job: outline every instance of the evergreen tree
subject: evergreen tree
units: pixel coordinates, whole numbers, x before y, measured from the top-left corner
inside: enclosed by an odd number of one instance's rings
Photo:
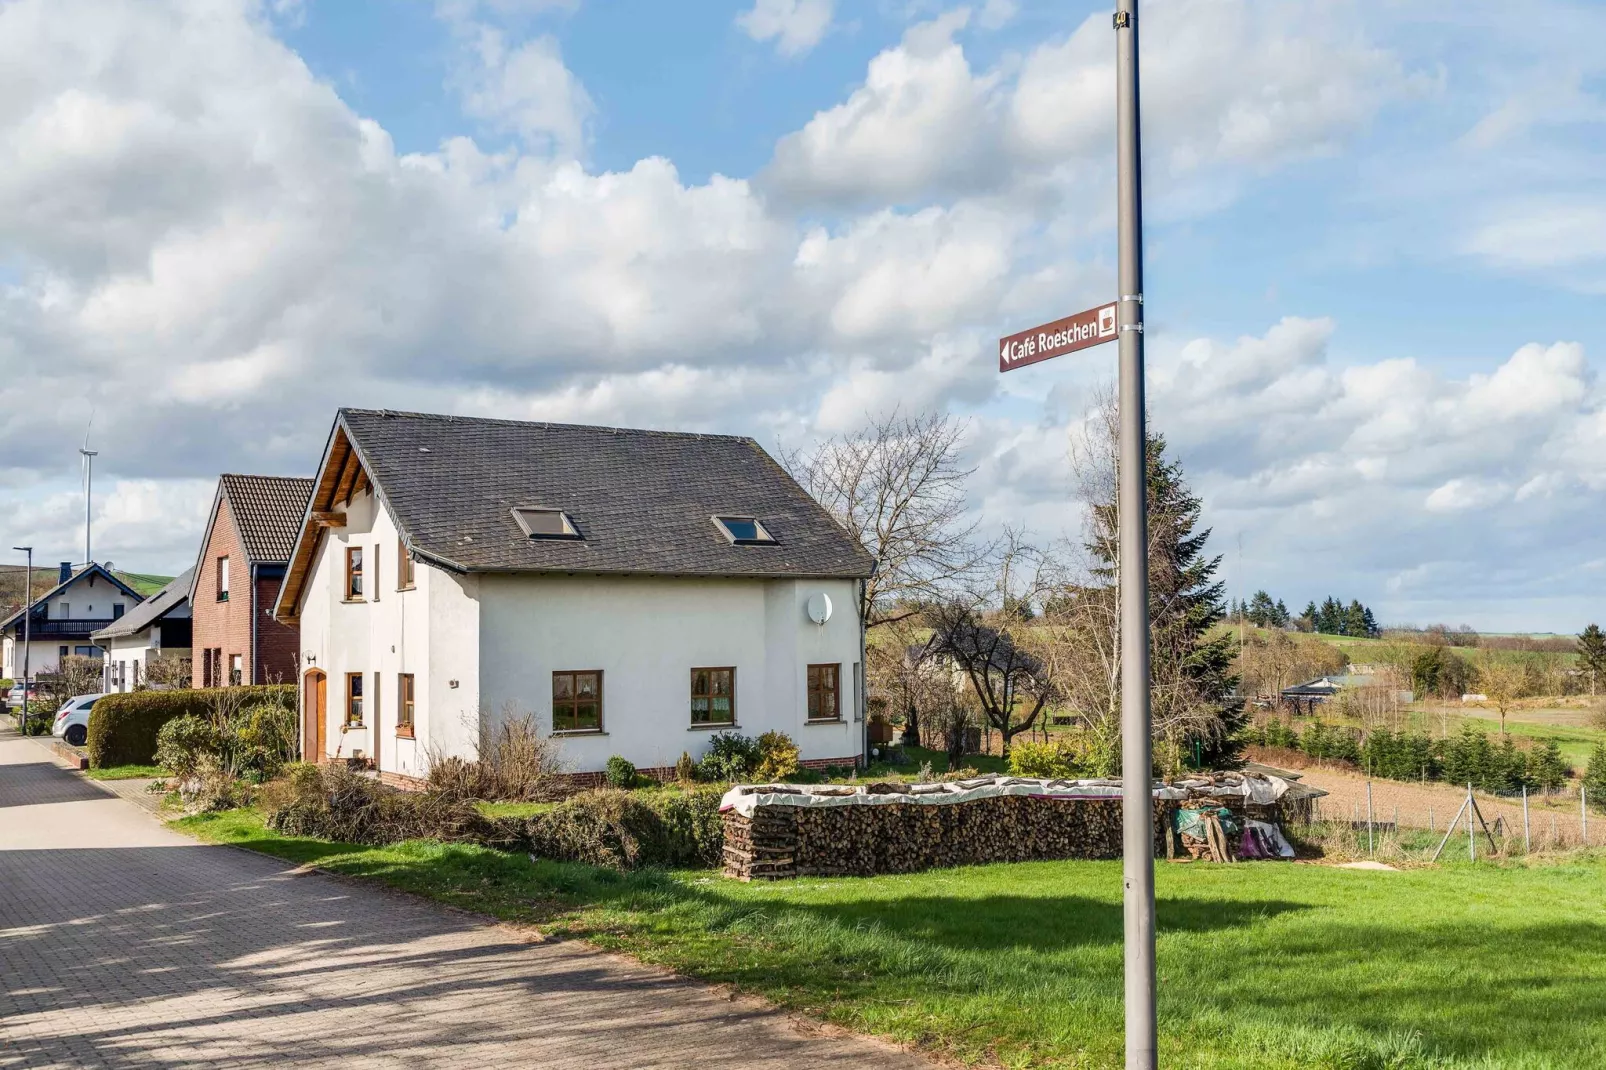
[[[1252,596],[1247,613],[1250,622],[1261,627],[1270,627],[1275,625],[1275,606],[1269,594],[1264,590],[1259,590]]]
[[[1590,756],[1587,771],[1583,779],[1583,788],[1588,803],[1593,809],[1606,810],[1606,741],[1596,742]]]
[[[1568,779],[1569,771],[1564,761],[1557,743],[1553,740],[1548,740],[1530,755],[1530,775],[1535,786],[1548,794],[1563,787]]]
[[[1606,635],[1596,623],[1590,623],[1577,637],[1577,650],[1580,667],[1588,678],[1591,694],[1595,694],[1602,679],[1606,677]]]
[[[1363,624],[1366,636],[1372,638],[1377,638],[1381,636],[1381,630],[1371,609],[1367,606],[1363,612]]]
[[[1298,620],[1300,630],[1308,632],[1315,632],[1319,630],[1317,626],[1318,618],[1318,610],[1314,601],[1310,601]]]
[[[1178,462],[1167,458],[1165,437],[1151,434],[1147,446],[1149,534],[1149,566],[1153,712],[1157,733],[1204,769],[1225,769],[1241,765],[1239,737],[1248,719],[1242,703],[1231,698],[1239,679],[1232,670],[1238,640],[1228,632],[1209,635],[1226,614],[1224,586],[1216,577],[1222,557],[1204,555],[1210,529],[1198,529],[1203,503],[1192,491]],[[1094,573],[1114,590],[1118,523],[1116,501],[1108,500],[1094,506],[1094,539],[1089,549],[1099,561]]]
[[[1279,599],[1275,607],[1274,626],[1287,629],[1291,623],[1291,619],[1289,611],[1283,601]]]

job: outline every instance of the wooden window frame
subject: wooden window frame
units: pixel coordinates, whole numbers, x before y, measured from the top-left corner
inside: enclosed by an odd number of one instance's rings
[[[695,667],[690,670],[690,728],[695,729],[737,727],[736,684],[736,668],[732,666]],[[707,690],[700,693],[698,689],[698,677],[700,673],[706,674],[725,673],[729,675],[729,690],[730,716],[728,721],[707,720],[697,721],[696,703],[701,698],[709,703],[708,716],[713,717],[713,701],[717,696],[710,676]]]
[[[346,729],[365,728],[364,713],[365,714],[363,689],[364,673],[359,671],[345,673],[345,698],[343,724]],[[356,693],[353,692],[353,682],[357,684]],[[353,721],[353,711],[357,716]]]
[[[411,673],[398,673],[398,716],[396,734],[397,738],[415,739],[416,697],[415,689],[416,685],[415,675]]]
[[[842,682],[841,663],[816,663],[807,665],[805,678],[806,704],[805,709],[806,723],[819,724],[839,723],[843,721],[842,706]],[[825,695],[830,695],[835,712],[832,716],[816,715],[810,709],[823,709]],[[832,685],[828,688],[823,685],[823,670],[830,670]],[[813,702],[817,694],[819,702]]]
[[[398,537],[397,542],[398,563],[397,570],[397,591],[405,591],[415,589],[414,563],[407,549],[404,538]]]
[[[343,600],[347,602],[361,602],[365,600],[363,596],[364,563],[362,559],[364,547],[360,545],[350,545],[345,548],[345,595]]]
[[[553,683],[551,714],[554,735],[573,735],[604,734],[604,686],[603,671],[599,669],[581,670],[557,670],[552,673]],[[578,697],[578,678],[584,676],[596,676],[596,725],[592,727],[579,727],[559,728],[560,709],[568,708],[573,716],[577,716],[577,708],[583,704]],[[562,676],[570,679],[570,697],[561,700],[557,693],[558,681]]]
[[[231,573],[229,565],[230,555],[220,555],[216,560],[215,564],[216,576],[216,602],[229,602]]]

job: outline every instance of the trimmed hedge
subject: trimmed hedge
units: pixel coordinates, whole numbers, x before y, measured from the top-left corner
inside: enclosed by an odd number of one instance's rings
[[[159,730],[169,721],[186,714],[205,719],[212,713],[211,698],[223,689],[185,689],[111,694],[98,700],[90,712],[86,745],[91,768],[103,768],[121,765],[153,763]],[[238,694],[242,707],[262,703],[282,704],[294,709],[298,700],[296,685],[248,685],[227,689]]]

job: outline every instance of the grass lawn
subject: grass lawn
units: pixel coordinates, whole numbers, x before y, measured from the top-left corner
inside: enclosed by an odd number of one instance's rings
[[[161,767],[153,765],[136,765],[132,764],[84,770],[84,775],[93,780],[115,780],[161,778],[169,775]]]
[[[526,818],[550,809],[557,804],[553,802],[501,802],[481,801],[477,805],[481,813],[490,818],[507,817]]]
[[[240,844],[589,941],[711,981],[728,983],[814,1016],[976,1062],[995,1061],[1009,1067],[1109,1067],[1121,1063],[1121,917],[1119,864],[1068,862],[989,866],[893,877],[741,885],[704,872],[619,874],[470,847],[419,842],[371,849],[277,836],[250,810],[185,818],[175,825],[205,839]],[[1583,1067],[1606,1065],[1606,864],[1582,863],[1528,867],[1455,864],[1396,873],[1289,864],[1160,865],[1157,872],[1162,1063],[1167,1066],[1268,1068]]]

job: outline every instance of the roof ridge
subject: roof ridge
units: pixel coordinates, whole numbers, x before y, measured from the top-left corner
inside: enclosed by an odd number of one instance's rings
[[[418,412],[402,410],[341,407],[338,414],[427,420],[458,424],[467,423],[498,426],[603,432],[613,434],[757,443],[752,436],[646,428],[636,428],[542,420],[519,420],[506,418]]]

